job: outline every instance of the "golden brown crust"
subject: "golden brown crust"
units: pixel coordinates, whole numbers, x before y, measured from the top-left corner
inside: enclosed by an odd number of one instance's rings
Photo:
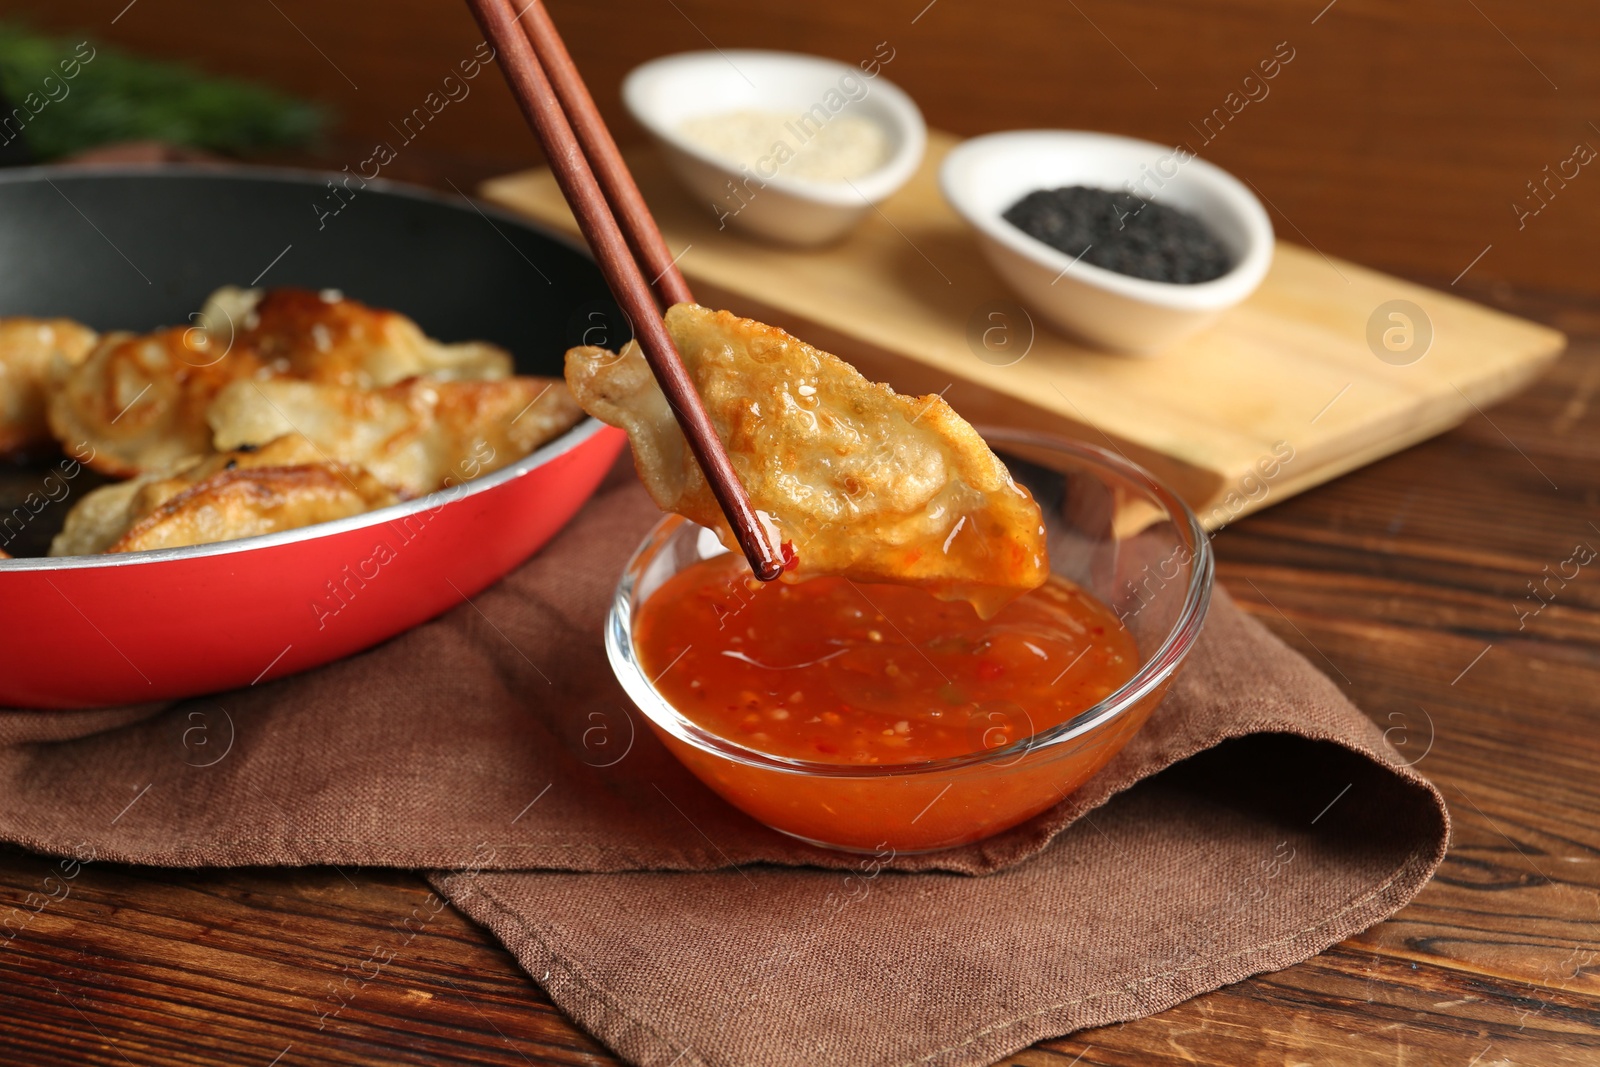
[[[397,502],[400,495],[357,466],[329,462],[317,447],[300,435],[286,435],[256,449],[182,459],[166,472],[151,473],[91,491],[70,511],[63,530],[51,544],[50,556],[132,551],[222,541],[343,518]]]
[[[383,387],[420,374],[441,381],[499,381],[511,373],[511,358],[504,350],[483,341],[449,345],[430,340],[410,318],[330,294],[289,288],[260,293],[226,287],[211,295],[196,326],[167,328],[144,335],[108,334],[77,364],[56,359],[46,380],[49,431],[66,447],[92,447],[94,468],[119,478],[164,468],[182,458],[211,451],[206,411],[217,394],[231,382],[283,377],[355,388]]]
[[[0,454],[17,452],[52,440],[46,414],[47,403],[44,383],[52,363],[58,360],[68,366],[76,365],[86,357],[98,337],[94,330],[70,320],[8,317],[0,319]]]
[[[563,383],[555,379],[523,377],[492,381],[439,381],[417,378],[375,391],[283,379],[237,382],[220,393],[209,414],[215,448],[225,450],[272,439],[286,433],[302,433],[330,458],[365,468],[382,481],[414,497],[504,467],[566,431],[582,418],[582,412]]]
[[[366,388],[383,387],[417,375],[428,375],[443,380],[495,380],[511,374],[512,360],[504,350],[483,341],[449,345],[429,339],[411,319],[397,312],[374,308],[331,292],[320,293],[285,287],[261,295],[234,334],[237,345],[253,352],[273,373],[327,384]]]
[[[103,473],[121,477],[161,469],[185,457],[210,451],[210,435],[204,413],[217,392],[231,381],[259,373],[262,365],[246,350],[216,351],[221,346],[199,327],[172,327],[141,336],[122,332],[106,334],[80,364],[53,363],[47,384],[49,426],[56,439],[71,450],[86,446],[93,450],[89,465]]]
[[[510,377],[510,355],[488,343],[441,344],[426,337],[411,319],[329,293],[225,287],[211,294],[195,325],[140,334],[111,333],[78,353],[53,354],[44,381],[49,432],[98,470],[131,480],[88,493],[75,505],[51,547],[52,556],[132,551],[233,539],[345,517],[463,481],[507,465],[572,427],[583,415],[561,381]]]
[[[87,555],[103,552],[123,534],[136,518],[135,504],[142,487],[161,476],[152,474],[100,487],[85,494],[68,512],[61,531],[53,538],[48,552],[49,556],[66,556]]]
[[[311,465],[288,467],[238,468],[221,471],[183,490],[136,521],[107,551],[119,553],[210,543],[297,528],[359,514],[396,502],[398,496],[365,473],[342,465]]]
[[[1046,580],[1048,568],[1040,511],[975,431],[938,396],[907,397],[865,379],[852,366],[773,327],[694,305],[677,305],[667,312],[666,323],[753,504],[768,517],[798,558],[786,581],[832,573],[863,581],[891,581],[922,585],[942,598],[970,600],[984,615]],[[630,342],[619,355],[588,346],[567,353],[566,379],[587,413],[628,432],[641,476],[658,504],[717,531],[725,546],[735,547],[730,530],[636,344]]]

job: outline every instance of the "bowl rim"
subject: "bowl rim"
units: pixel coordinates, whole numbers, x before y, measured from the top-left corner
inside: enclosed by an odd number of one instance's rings
[[[880,166],[858,178],[829,183],[775,175],[762,186],[814,204],[843,208],[866,208],[885,199],[912,178],[926,153],[927,128],[925,119],[910,95],[881,73],[867,79],[882,97],[900,140],[900,147]],[[653,59],[634,67],[622,80],[622,98],[631,116],[656,139],[675,151],[734,177],[739,175],[738,165],[686,138],[677,131],[658,121],[647,105],[649,80],[682,76],[683,71],[714,64],[730,64],[741,58],[752,65],[760,63],[864,74],[858,67],[844,61],[808,53],[762,49],[713,49],[675,53]]]
[[[0,558],[0,573],[45,572],[150,565],[172,561],[259,551],[402,520],[487,492],[571,451],[609,428],[587,415],[578,423],[531,453],[499,469],[440,490],[368,512],[288,530],[213,543],[112,554]],[[112,163],[85,165],[44,164],[12,168],[0,173],[0,185],[93,178],[134,178],[155,181],[201,178],[319,186],[326,181],[345,177],[344,172],[305,168],[219,162],[189,162],[152,167],[146,164]],[[364,181],[373,192],[464,210],[469,208],[493,220],[525,228],[592,260],[592,251],[570,235],[468,196],[455,197],[415,184],[380,177]]]
[[[1209,311],[1222,309],[1241,301],[1257,288],[1272,264],[1275,235],[1270,218],[1256,193],[1227,171],[1193,153],[1183,166],[1195,180],[1219,194],[1230,206],[1229,211],[1242,225],[1247,241],[1238,261],[1223,276],[1201,283],[1162,282],[1125,275],[1072,257],[1023,232],[1003,219],[999,211],[979,210],[968,190],[972,182],[964,172],[978,157],[999,152],[1022,153],[1071,147],[1091,152],[1101,147],[1171,154],[1179,147],[1099,131],[1064,129],[1021,129],[983,135],[963,141],[949,152],[939,167],[939,184],[946,201],[978,234],[1059,277],[1140,302],[1174,310]]]
[[[821,762],[772,755],[716,735],[680,714],[645,675],[632,645],[632,591],[657,552],[689,520],[671,513],[655,524],[625,565],[605,625],[605,647],[614,675],[640,711],[658,728],[699,750],[748,766],[815,777],[840,778],[892,778],[941,773],[981,764],[1011,765],[1027,755],[1076,739],[1126,714],[1169,680],[1192,649],[1204,625],[1213,586],[1214,560],[1210,541],[1190,507],[1154,475],[1126,457],[1096,446],[1051,434],[980,425],[978,432],[994,446],[1018,445],[1064,452],[1109,470],[1143,488],[1167,510],[1177,528],[1186,531],[1194,561],[1178,617],[1159,646],[1126,683],[1074,717],[1001,748],[912,763],[860,765]]]

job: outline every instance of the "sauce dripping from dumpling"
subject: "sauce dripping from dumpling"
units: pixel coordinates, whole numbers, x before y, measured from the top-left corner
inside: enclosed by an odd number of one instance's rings
[[[824,575],[918,586],[942,600],[966,600],[985,618],[1045,580],[1049,574],[1043,524],[1038,507],[973,429],[940,396],[908,397],[868,380],[847,363],[772,326],[683,303],[667,311],[666,324],[745,489],[784,549],[786,583]],[[573,394],[588,413],[628,432],[638,471],[657,504],[716,531],[725,546],[734,546],[732,534],[636,344],[630,342],[619,354],[587,346],[568,351],[566,376]]]

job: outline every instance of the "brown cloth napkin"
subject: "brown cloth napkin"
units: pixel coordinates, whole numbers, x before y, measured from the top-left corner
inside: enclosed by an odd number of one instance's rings
[[[600,646],[601,623],[623,561],[658,515],[624,468],[548,549],[471,602],[370,652],[304,675],[168,706],[76,712],[0,711],[0,838],[52,855],[92,848],[96,858],[157,865],[362,864],[428,869],[443,894],[502,939],[561,1007],[622,1056],[639,1065],[985,1064],[1043,1037],[1154,1012],[1209,989],[1301,960],[1395,912],[1421,888],[1441,860],[1449,829],[1442,799],[1326,679],[1218,592],[1202,638],[1174,690],[1143,731],[1095,779],[1058,807],[990,841],[925,857],[855,857],[799,846],[728,807],[673,761],[614,682]]]

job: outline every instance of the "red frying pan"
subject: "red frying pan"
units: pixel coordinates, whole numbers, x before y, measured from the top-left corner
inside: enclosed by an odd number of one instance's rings
[[[72,505],[97,477],[57,458],[0,471],[0,546],[18,557],[0,562],[0,706],[72,708],[167,699],[269,681],[367,648],[470,598],[544,544],[589,497],[623,445],[621,433],[587,419],[565,435],[508,468],[426,497],[337,522],[213,545],[104,556],[45,558],[40,554]],[[403,312],[440,340],[490,339],[514,353],[520,373],[559,376],[564,349],[578,343],[619,345],[628,331],[593,262],[575,246],[499,212],[391,183],[320,174],[241,168],[186,167],[153,169],[38,168],[0,174],[0,315],[66,316],[100,329],[146,329],[183,322],[221,284],[334,288],[366,303]]]

